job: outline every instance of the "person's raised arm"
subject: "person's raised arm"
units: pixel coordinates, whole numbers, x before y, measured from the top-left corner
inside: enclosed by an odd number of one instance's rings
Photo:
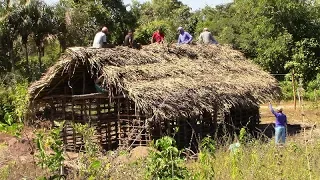
[[[269,108],[271,112],[275,115],[276,115],[276,114],[272,106],[271,102],[269,102]]]

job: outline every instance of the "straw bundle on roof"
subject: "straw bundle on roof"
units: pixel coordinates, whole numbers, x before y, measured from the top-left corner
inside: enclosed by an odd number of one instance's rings
[[[140,50],[131,49],[126,47],[118,47],[110,49],[74,48],[70,48],[56,65],[50,68],[47,72],[41,79],[30,86],[29,91],[32,98],[40,98],[44,96],[44,89],[53,87],[55,83],[65,75],[72,76],[79,65],[87,64],[87,68],[90,73],[101,72],[107,87],[115,87],[134,101],[141,110],[148,114],[154,114],[155,117],[166,118],[195,115],[199,114],[205,110],[211,112],[214,110],[216,105],[223,110],[227,109],[231,106],[244,105],[257,105],[262,102],[269,100],[278,96],[279,90],[277,81],[267,73],[263,71],[256,65],[245,59],[241,53],[225,46],[215,45],[205,46],[199,45],[191,46],[187,45],[183,46],[149,45]]]

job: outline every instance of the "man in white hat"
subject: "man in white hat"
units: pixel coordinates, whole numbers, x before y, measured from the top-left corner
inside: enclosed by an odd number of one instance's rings
[[[285,114],[283,112],[283,107],[279,106],[280,107],[275,108],[275,111],[272,107],[272,105],[273,104],[269,103],[269,107],[271,111],[274,115],[276,117],[275,126],[275,143],[278,144],[284,144],[285,142],[286,136],[287,118]]]
[[[211,32],[209,32],[208,28],[204,28],[203,32],[200,35],[198,39],[199,44],[200,43],[209,44],[218,44],[217,42],[212,35]]]
[[[107,27],[103,27],[102,30],[95,35],[92,47],[97,48],[103,48],[107,46],[107,39],[106,34],[108,33],[108,29]]]
[[[190,44],[192,42],[193,38],[187,31],[186,33],[182,27],[179,27],[178,30],[179,34],[180,32],[178,40],[178,44]]]

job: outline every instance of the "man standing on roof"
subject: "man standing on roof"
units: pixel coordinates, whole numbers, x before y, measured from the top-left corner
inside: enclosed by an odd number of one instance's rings
[[[193,38],[187,31],[186,33],[182,27],[179,27],[178,30],[180,34],[179,33],[178,44],[190,44],[192,42]]]
[[[214,38],[211,33],[211,32],[208,31],[208,28],[204,28],[203,32],[200,35],[198,39],[199,44],[200,43],[209,44],[218,44],[218,43]]]
[[[152,36],[151,43],[156,43],[154,42],[159,43],[163,43],[165,36],[161,28],[158,28],[156,32],[154,32]]]
[[[277,106],[276,111],[272,108],[272,104],[270,103],[269,103],[269,107],[271,111],[274,115],[276,117],[275,126],[275,143],[278,144],[284,144],[285,142],[286,136],[287,118],[285,114],[283,114],[283,109],[282,107],[278,107]]]
[[[106,34],[108,33],[108,29],[107,27],[103,27],[101,31],[96,34],[94,38],[93,45],[91,45],[95,48],[103,48],[107,46],[107,39]]]
[[[131,30],[130,29],[125,37],[124,42],[124,46],[127,46],[133,48],[134,46],[133,31]]]
[[[135,42],[134,38],[134,34],[132,30],[129,30],[127,35],[125,37],[124,42],[124,46],[127,46],[131,48],[140,49],[141,47],[141,45],[140,44]]]

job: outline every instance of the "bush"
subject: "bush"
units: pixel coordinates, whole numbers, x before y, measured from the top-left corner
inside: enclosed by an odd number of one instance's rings
[[[308,100],[313,101],[317,101],[320,96],[320,74],[318,74],[316,79],[312,81],[311,81],[308,83],[307,88],[305,95],[305,99]]]
[[[292,100],[293,98],[293,91],[292,82],[290,81],[283,81],[279,83],[282,93],[282,95],[281,99],[284,100]]]
[[[137,29],[135,33],[135,37],[136,41],[142,44],[149,44],[151,40],[153,33],[159,28],[161,28],[166,36],[166,40],[169,41],[173,40],[173,37],[169,36],[172,34],[176,34],[176,31],[173,32],[172,27],[165,21],[153,21],[153,22],[141,26]]]
[[[185,160],[180,157],[181,153],[175,146],[176,144],[175,140],[170,137],[166,136],[156,141],[155,146],[155,148],[159,150],[157,151],[152,151],[149,156],[147,160],[147,170],[146,179],[185,179],[187,178],[189,174],[184,164]]]
[[[19,76],[12,74],[8,74],[0,79],[0,131],[3,131],[13,135],[19,135],[19,133],[22,128],[22,123],[24,119],[27,109],[28,103],[28,96],[27,89],[28,85],[27,81]]]

